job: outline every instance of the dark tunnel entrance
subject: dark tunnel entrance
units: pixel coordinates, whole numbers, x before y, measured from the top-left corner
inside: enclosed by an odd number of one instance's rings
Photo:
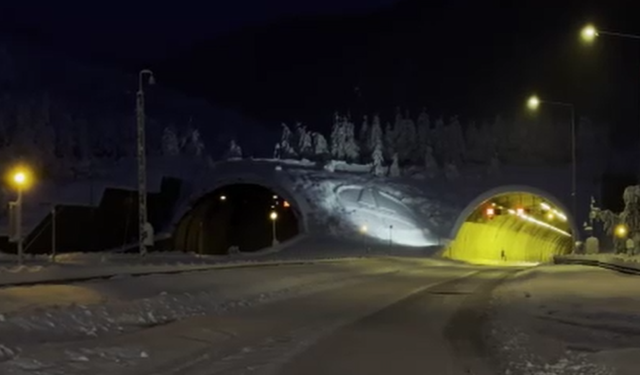
[[[224,186],[206,195],[197,202],[192,210],[183,217],[178,225],[175,237],[176,247],[184,251],[202,254],[229,254],[231,247],[237,247],[240,252],[252,252],[270,247],[274,244],[274,233],[277,243],[282,242],[292,238],[299,233],[299,225],[297,209],[292,203],[286,200],[270,189],[256,184],[234,184]]]

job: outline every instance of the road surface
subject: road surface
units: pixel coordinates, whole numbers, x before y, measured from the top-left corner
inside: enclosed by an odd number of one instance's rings
[[[74,361],[56,367],[60,374],[187,375],[238,375],[242,374],[281,375],[401,374],[474,375],[495,374],[494,366],[483,340],[484,311],[492,289],[516,270],[512,268],[486,268],[450,265],[433,265],[405,260],[386,267],[384,272],[365,274],[356,281],[224,315],[194,317],[93,343],[82,342],[42,348],[34,354],[41,361],[60,364],[61,353],[94,353],[100,347],[131,353],[129,360],[108,361],[102,353],[99,358]]]

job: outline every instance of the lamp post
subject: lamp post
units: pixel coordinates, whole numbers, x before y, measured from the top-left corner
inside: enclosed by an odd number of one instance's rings
[[[13,205],[15,209],[15,228],[14,239],[17,243],[17,252],[19,265],[22,265],[24,260],[24,253],[22,229],[22,217],[23,195],[23,191],[29,182],[29,173],[26,169],[18,168],[11,174],[11,182],[15,185],[17,192],[17,198]]]
[[[136,110],[137,120],[137,152],[138,174],[139,232],[139,251],[142,256],[146,255],[147,251],[147,229],[148,225],[147,204],[146,167],[145,110],[144,91],[143,89],[145,81],[145,77],[148,77],[148,84],[155,84],[154,74],[149,69],[144,69],[139,72],[139,84],[137,94]]]
[[[580,35],[582,39],[585,43],[591,44],[595,42],[596,38],[600,37],[601,35],[625,39],[640,40],[640,35],[618,32],[613,31],[601,30],[597,28],[594,25],[591,24],[587,25],[581,30]]]
[[[276,246],[278,243],[277,237],[276,234],[276,223],[278,216],[277,212],[273,211],[272,211],[269,217],[271,217],[270,218],[272,222],[272,246]]]
[[[530,97],[526,105],[533,111],[537,110],[541,104],[553,105],[568,108],[570,109],[571,121],[571,157],[572,161],[571,172],[571,196],[572,212],[576,220],[577,218],[577,163],[576,140],[575,106],[571,103],[554,101],[540,100],[536,95]],[[576,234],[572,232],[573,242],[572,248],[575,248]]]

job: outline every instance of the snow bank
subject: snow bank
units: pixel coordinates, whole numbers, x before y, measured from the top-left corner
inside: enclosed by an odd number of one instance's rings
[[[636,374],[639,361],[636,348],[640,347],[640,309],[640,296],[637,278],[595,268],[582,266],[541,266],[520,273],[506,282],[495,290],[492,305],[491,323],[489,334],[503,362],[504,372],[511,374],[536,375],[548,374],[553,375],[607,375],[611,374],[626,375]]]
[[[578,264],[594,266],[630,273],[636,273],[640,274],[640,256],[636,255],[632,256],[624,254],[608,254],[604,253],[602,254],[580,255],[581,254],[571,255],[557,256],[554,258],[554,262],[560,264]]]

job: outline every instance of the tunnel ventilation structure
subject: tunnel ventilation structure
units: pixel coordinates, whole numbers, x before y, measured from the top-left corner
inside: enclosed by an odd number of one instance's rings
[[[504,191],[504,189],[485,194],[471,204],[462,214],[454,228],[454,238],[445,251],[443,256],[476,264],[534,264],[551,261],[553,256],[571,252],[574,240],[575,225],[564,207],[554,198],[543,192],[527,190]]]
[[[235,252],[253,252],[267,248],[292,238],[300,233],[300,213],[294,203],[268,188],[257,184],[236,183],[220,187],[200,198],[180,220],[174,233],[175,248],[187,252],[214,255],[224,255]]]

